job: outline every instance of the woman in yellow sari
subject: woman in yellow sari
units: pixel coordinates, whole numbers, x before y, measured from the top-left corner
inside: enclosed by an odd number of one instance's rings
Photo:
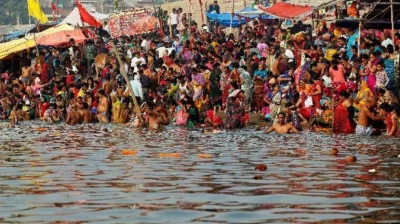
[[[112,96],[111,94],[112,106],[112,121],[116,123],[120,123],[120,118],[121,106],[121,102],[115,94],[113,94]]]
[[[361,106],[363,106],[366,104],[366,100],[370,97],[373,96],[373,92],[369,89],[367,84],[365,81],[361,81],[360,88],[358,92],[354,101],[354,107],[358,110],[360,110]]]

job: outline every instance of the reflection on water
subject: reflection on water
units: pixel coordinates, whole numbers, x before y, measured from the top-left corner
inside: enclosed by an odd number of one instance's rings
[[[116,223],[208,223],[240,223],[347,222],[395,222],[400,220],[400,140],[382,137],[333,136],[309,133],[287,136],[266,135],[252,130],[241,130],[218,134],[209,134],[181,129],[169,129],[163,133],[152,133],[132,130],[116,126],[108,126],[105,132],[101,126],[48,126],[40,129],[38,124],[27,123],[15,128],[8,128],[3,125],[0,140],[1,165],[0,174],[0,223],[15,222],[29,223],[65,221],[69,222]],[[355,155],[358,162],[351,164],[344,162],[348,155]],[[255,171],[256,164],[265,164],[269,168],[265,171]],[[338,156],[331,155],[331,147],[339,148]],[[137,149],[137,153],[120,153],[124,150],[129,152]],[[197,154],[209,154],[206,159]]]

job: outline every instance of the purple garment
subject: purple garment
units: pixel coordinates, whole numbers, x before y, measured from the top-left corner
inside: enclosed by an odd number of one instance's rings
[[[200,73],[196,73],[198,74],[192,74],[192,80],[195,81],[200,85],[204,85],[205,83],[205,81],[202,74]]]
[[[368,68],[366,72],[368,74],[367,79],[367,85],[371,91],[375,94],[376,92],[376,87],[375,89],[376,82],[376,78],[375,74],[370,71],[369,70]],[[378,58],[372,63],[374,67],[375,66],[378,64],[379,60],[379,58]]]

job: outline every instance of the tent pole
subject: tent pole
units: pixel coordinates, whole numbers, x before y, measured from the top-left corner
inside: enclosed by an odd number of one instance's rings
[[[393,6],[393,0],[390,0],[391,6],[390,4],[391,10],[391,25],[392,39],[394,51],[396,50],[395,47],[396,49],[395,39],[394,24]]]
[[[167,14],[169,18],[170,23],[169,21],[169,27],[168,25],[169,29],[169,36],[172,37],[173,37],[172,28],[171,17],[170,13],[172,13],[171,10],[171,5],[170,5],[168,0],[165,1],[165,2],[168,6],[168,10],[167,8],[168,14]]]
[[[189,21],[189,30],[187,31],[189,35],[189,39],[190,39],[191,31],[192,20],[191,22],[192,18],[192,15],[191,17],[192,13],[192,8],[191,1],[188,2],[190,2],[189,7],[189,12],[187,16],[187,18]]]
[[[314,11],[311,15],[312,28],[314,29],[315,28],[314,19]]]
[[[234,0],[232,0],[232,9],[231,14],[230,29],[230,33],[232,33],[233,18],[234,16]]]
[[[361,37],[362,22],[360,18],[359,20],[359,26],[358,31],[359,33],[357,43],[358,47],[357,45],[357,54],[359,58],[361,56],[360,53]]]

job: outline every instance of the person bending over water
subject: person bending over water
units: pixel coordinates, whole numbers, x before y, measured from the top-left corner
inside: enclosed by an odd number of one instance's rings
[[[300,133],[299,132],[291,123],[285,123],[286,118],[286,114],[284,112],[280,112],[277,116],[277,123],[275,124],[266,131],[267,134],[272,132],[274,131],[279,134]]]
[[[381,121],[385,118],[374,115],[372,111],[375,106],[376,106],[376,100],[374,97],[370,97],[366,99],[366,104],[360,108],[358,119],[358,122],[356,128],[356,132],[357,134],[366,135],[371,135],[375,133],[377,131],[373,129],[373,128],[370,122],[370,120],[377,121]]]

